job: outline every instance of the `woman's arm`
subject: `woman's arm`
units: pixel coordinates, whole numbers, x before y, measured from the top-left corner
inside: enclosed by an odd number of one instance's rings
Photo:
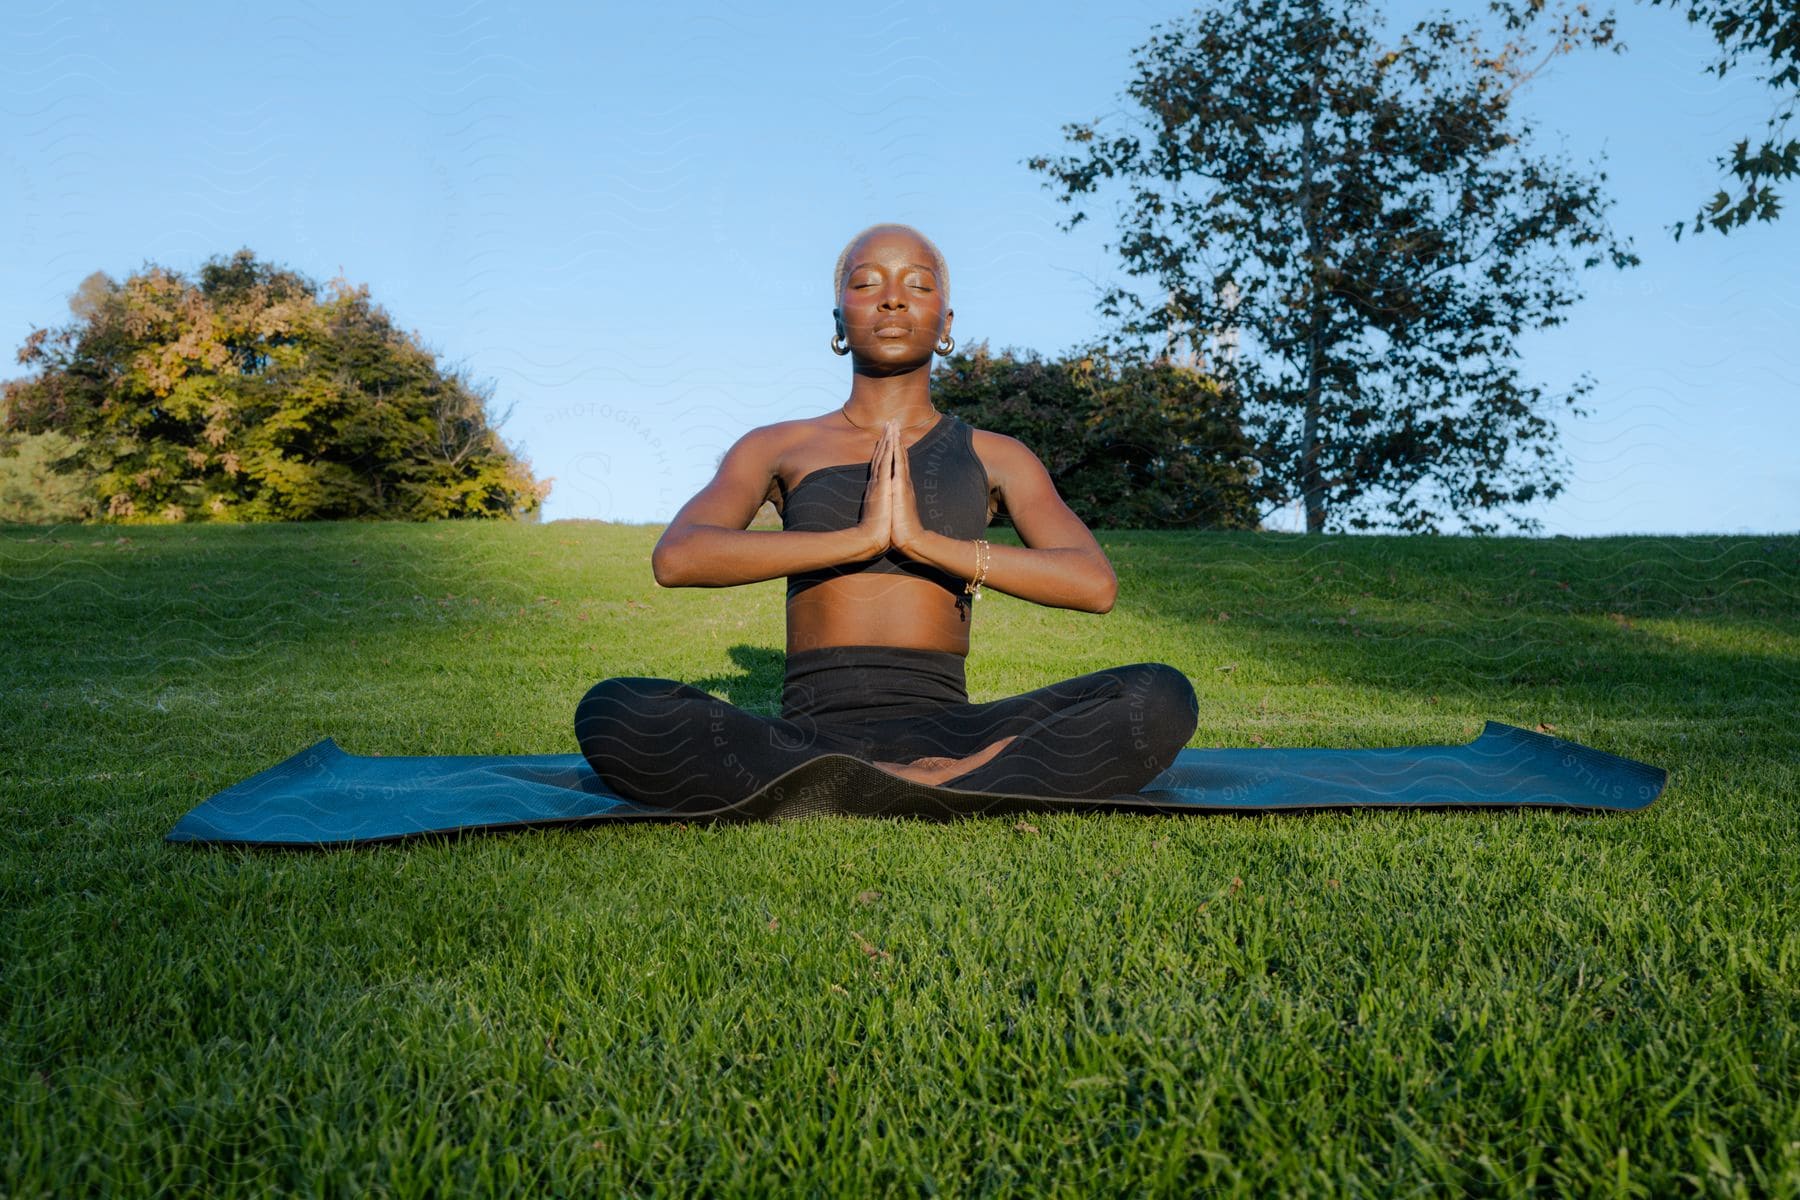
[[[757,582],[873,557],[888,545],[866,521],[842,530],[828,532],[752,530],[746,528],[772,491],[779,455],[777,436],[766,426],[746,434],[724,455],[714,479],[677,512],[652,552],[651,563],[655,582],[664,587],[720,587]]]
[[[1009,436],[985,431],[989,453],[984,459],[991,481],[1000,487],[1005,507],[1025,546],[990,545],[985,586],[1043,605],[1101,613],[1111,611],[1119,586],[1109,560],[1081,519],[1063,502],[1045,468],[1028,446]],[[967,579],[975,578],[976,544],[920,528],[915,521],[904,545],[898,546],[903,552]]]

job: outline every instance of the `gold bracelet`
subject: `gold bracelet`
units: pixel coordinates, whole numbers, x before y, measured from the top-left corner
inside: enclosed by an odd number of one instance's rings
[[[976,539],[976,576],[965,584],[965,594],[969,594],[972,600],[978,600],[981,595],[981,587],[986,576],[991,555],[989,544],[985,539]]]

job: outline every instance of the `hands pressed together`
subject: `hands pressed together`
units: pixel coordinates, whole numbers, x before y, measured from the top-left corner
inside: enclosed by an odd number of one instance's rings
[[[864,531],[873,543],[872,555],[882,553],[891,547],[912,555],[924,529],[919,519],[916,498],[910,477],[908,455],[900,452],[900,429],[897,421],[889,419],[871,457],[871,476],[865,492],[858,528]]]

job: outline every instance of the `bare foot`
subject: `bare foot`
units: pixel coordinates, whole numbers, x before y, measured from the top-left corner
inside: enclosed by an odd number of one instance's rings
[[[872,765],[904,778],[929,785],[935,785],[974,769],[990,760],[1015,739],[1016,735],[997,740],[973,754],[962,758],[946,757],[922,757],[909,763],[874,761]]]

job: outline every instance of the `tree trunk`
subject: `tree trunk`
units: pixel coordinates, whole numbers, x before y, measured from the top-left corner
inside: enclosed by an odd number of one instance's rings
[[[1319,315],[1316,306],[1309,326],[1307,382],[1305,401],[1300,474],[1307,534],[1321,533],[1325,520],[1324,498],[1318,459],[1318,427],[1320,411],[1321,381],[1318,366],[1321,338]]]
[[[1318,429],[1321,405],[1322,380],[1321,363],[1323,334],[1324,302],[1318,283],[1321,271],[1322,248],[1317,217],[1314,211],[1315,196],[1313,184],[1316,143],[1314,132],[1318,97],[1322,89],[1323,63],[1315,59],[1312,86],[1314,109],[1302,129],[1302,219],[1307,242],[1308,273],[1306,301],[1308,312],[1304,412],[1300,461],[1300,479],[1307,534],[1321,533],[1325,519],[1324,492],[1318,460]]]

